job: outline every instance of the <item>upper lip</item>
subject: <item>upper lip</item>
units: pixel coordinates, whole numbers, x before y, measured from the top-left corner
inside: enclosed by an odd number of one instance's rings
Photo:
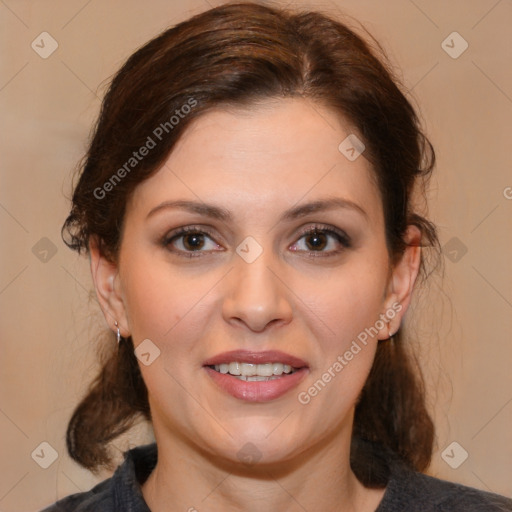
[[[277,350],[263,351],[251,351],[239,349],[218,354],[206,360],[203,364],[205,366],[209,366],[235,362],[259,364],[270,363],[280,363],[289,365],[295,368],[300,368],[308,366],[306,362],[300,358]]]

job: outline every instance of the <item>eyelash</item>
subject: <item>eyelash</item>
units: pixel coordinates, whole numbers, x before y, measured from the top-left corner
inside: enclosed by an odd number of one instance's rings
[[[321,233],[333,236],[344,248],[323,253],[323,251],[295,251],[298,252],[307,252],[309,257],[313,258],[334,256],[351,247],[351,242],[350,237],[343,231],[332,227],[316,224],[301,231],[300,235],[297,241],[308,235],[312,235],[316,233]],[[206,228],[195,226],[186,226],[165,236],[162,242],[163,246],[167,248],[176,240],[185,235],[190,234],[206,235],[213,240],[214,234]],[[180,256],[188,258],[201,257],[200,254],[209,251],[189,251],[175,250],[168,249]]]

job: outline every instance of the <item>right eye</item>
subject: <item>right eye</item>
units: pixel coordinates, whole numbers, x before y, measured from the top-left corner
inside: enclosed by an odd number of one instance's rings
[[[217,251],[220,246],[212,240],[213,235],[207,229],[194,226],[185,226],[187,227],[180,228],[166,235],[163,241],[163,245],[171,251],[179,256],[187,257],[188,258],[200,256],[200,253]],[[212,243],[213,249],[207,250],[203,250],[207,243],[204,239],[209,239]]]

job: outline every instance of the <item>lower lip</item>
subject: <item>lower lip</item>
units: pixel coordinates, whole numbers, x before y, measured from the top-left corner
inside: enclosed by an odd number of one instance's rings
[[[298,385],[306,375],[308,371],[306,367],[280,378],[266,381],[244,381],[228,374],[223,374],[209,367],[204,367],[210,376],[217,385],[235,398],[250,402],[265,402],[273,400],[283,395],[290,390]]]

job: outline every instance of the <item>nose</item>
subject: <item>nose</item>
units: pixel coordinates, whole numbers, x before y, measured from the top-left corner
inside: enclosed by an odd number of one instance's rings
[[[254,261],[249,263],[236,254],[233,270],[228,274],[222,311],[224,319],[230,324],[242,324],[254,332],[262,332],[270,325],[286,324],[290,322],[292,317],[292,307],[289,299],[293,294],[287,286],[283,277],[279,271],[279,266],[270,251],[265,251]]]

